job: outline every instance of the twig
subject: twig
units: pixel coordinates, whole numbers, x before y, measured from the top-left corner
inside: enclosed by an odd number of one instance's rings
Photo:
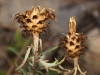
[[[16,71],[23,67],[25,63],[26,62],[31,50],[31,48],[28,48],[27,52],[26,53],[25,57],[21,65],[17,68],[16,68],[15,72]]]
[[[53,68],[47,68],[50,70],[56,71],[58,73],[63,73],[63,72],[57,69]]]
[[[42,51],[42,41],[43,40],[39,39],[40,50]]]
[[[60,69],[67,71],[71,71],[68,69],[63,68],[61,65],[58,65]]]
[[[48,68],[48,69],[56,72],[62,74],[67,75],[71,74],[74,70],[73,68],[70,72],[68,71],[69,72],[64,71],[61,71],[57,69],[53,68]]]
[[[30,40],[24,45],[26,46],[22,46],[24,47],[20,50],[19,54],[22,55],[24,54],[26,47],[30,42]],[[15,66],[16,65],[12,64],[8,71],[6,75],[11,75],[15,67]],[[16,57],[14,61],[17,62],[19,61],[19,57]]]

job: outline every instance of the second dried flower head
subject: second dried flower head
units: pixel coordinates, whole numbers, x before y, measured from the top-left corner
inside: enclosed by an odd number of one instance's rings
[[[84,33],[76,33],[76,22],[74,17],[71,17],[69,20],[69,30],[68,34],[65,34],[65,37],[61,39],[60,43],[60,47],[64,48],[67,53],[68,56],[72,58],[76,58],[83,54],[86,47],[85,47],[82,45],[83,43],[87,38],[88,37],[82,34]]]
[[[83,33],[76,33],[76,22],[74,17],[71,17],[69,20],[69,31],[66,35],[65,33],[65,37],[60,40],[60,47],[64,48],[65,56],[68,56],[73,59],[74,65],[74,69],[72,71],[74,70],[74,74],[72,75],[77,75],[78,70],[79,71],[81,75],[85,75],[86,72],[82,72],[78,63],[78,59],[84,52],[86,47],[84,46],[83,45],[84,41],[88,38],[87,37],[86,35],[83,35]]]

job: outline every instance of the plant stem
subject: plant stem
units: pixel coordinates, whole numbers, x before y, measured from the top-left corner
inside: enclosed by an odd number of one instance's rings
[[[77,69],[78,65],[78,58],[74,58],[74,69],[75,71],[73,75],[76,75],[77,73],[78,67]]]
[[[82,72],[79,66],[78,62],[78,58],[74,58],[74,71],[75,69],[74,75],[78,74],[77,73],[77,71],[79,71],[81,75],[85,75],[86,72]]]
[[[33,66],[35,70],[36,67],[36,64],[38,60],[38,51],[39,39],[39,34],[35,35],[37,34],[33,34],[33,45],[34,43],[33,50],[34,60],[33,64],[34,62]]]

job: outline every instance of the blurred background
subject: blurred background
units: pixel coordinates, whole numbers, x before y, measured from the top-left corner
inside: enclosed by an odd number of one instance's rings
[[[83,71],[87,71],[87,75],[100,75],[100,0],[0,0],[0,75],[21,75],[14,71],[16,67],[15,66],[15,62],[19,63],[19,65],[22,61],[22,55],[23,57],[27,48],[26,46],[30,45],[32,39],[29,37],[25,37],[21,35],[21,30],[19,30],[19,24],[14,22],[13,18],[12,20],[11,17],[12,15],[18,12],[22,13],[26,10],[31,10],[32,5],[33,6],[38,7],[36,6],[41,6],[41,10],[45,5],[47,8],[51,8],[57,10],[55,11],[57,22],[51,22],[50,20],[50,25],[52,29],[52,31],[47,29],[48,32],[49,30],[49,35],[42,34],[41,37],[43,40],[43,50],[49,49],[50,48],[57,44],[58,40],[62,35],[62,33],[67,33],[68,29],[68,21],[71,16],[75,16],[76,17],[77,25],[77,32],[82,32],[88,36],[88,40],[86,41],[86,45],[88,48],[84,55],[80,57],[79,63]],[[73,67],[73,63],[66,60],[62,65],[67,67],[65,68],[71,68]],[[52,59],[52,57],[55,53],[50,53],[52,54],[48,54],[48,56],[52,56],[49,59]]]

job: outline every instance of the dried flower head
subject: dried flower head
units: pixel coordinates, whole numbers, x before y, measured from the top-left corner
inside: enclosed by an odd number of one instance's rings
[[[64,35],[66,36],[60,40],[60,47],[63,47],[66,51],[69,57],[74,58],[76,58],[83,54],[86,47],[85,47],[82,45],[83,43],[87,38],[84,34],[83,36],[83,33],[76,33],[76,22],[74,17],[71,17],[69,21],[69,30],[68,34]]]
[[[39,6],[36,8],[32,7],[32,10],[27,10],[23,13],[25,14],[16,13],[14,16],[14,20],[15,20],[22,25],[19,27],[23,28],[23,32],[25,32],[27,34],[32,34],[30,35],[37,34],[42,33],[42,32],[46,30],[44,29],[48,27],[47,23],[46,25],[46,20],[51,19],[55,21],[56,21],[55,17],[54,10],[50,9],[52,8],[47,9],[45,6],[42,10],[43,11],[40,11],[40,7]]]

